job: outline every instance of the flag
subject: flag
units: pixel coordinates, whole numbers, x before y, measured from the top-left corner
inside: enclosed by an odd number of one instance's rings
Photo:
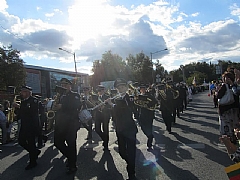
[[[226,172],[229,179],[230,180],[240,180],[240,163],[236,163],[236,164],[229,166],[225,168],[225,172]]]

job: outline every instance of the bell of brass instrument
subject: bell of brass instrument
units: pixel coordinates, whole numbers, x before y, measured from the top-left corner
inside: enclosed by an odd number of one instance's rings
[[[132,85],[134,84],[128,83],[128,86],[129,88],[131,92],[132,90],[132,94],[134,95],[134,99],[135,97],[136,99],[139,94],[139,92],[137,88]]]
[[[167,100],[166,94],[164,89],[166,88],[167,89],[171,91],[173,95],[173,99],[177,99],[179,96],[179,92],[180,91],[176,90],[169,85],[167,83],[164,88],[159,88],[158,93],[162,98],[162,99]]]
[[[134,100],[134,104],[143,108],[145,108],[149,110],[154,111],[157,107],[157,101],[155,102],[150,98],[148,97],[150,96],[144,95],[138,95],[138,98]]]
[[[179,96],[179,92],[180,91],[176,90],[169,85],[167,83],[166,86],[169,90],[170,88],[170,92],[171,91],[173,95],[173,99],[177,99]]]
[[[52,107],[52,110],[49,110],[46,114],[47,118],[49,119],[53,119],[55,117],[55,113],[56,109],[54,107],[58,104],[60,103],[60,97],[64,94],[66,93],[67,89],[63,87],[59,86],[56,86],[55,88],[55,92],[58,94],[55,95]]]

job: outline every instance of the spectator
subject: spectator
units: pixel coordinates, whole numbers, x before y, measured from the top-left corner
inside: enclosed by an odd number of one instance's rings
[[[0,104],[0,127],[2,130],[2,144],[6,144],[7,140],[7,129],[6,125],[7,123],[7,119],[4,113],[3,114],[4,108],[2,104]]]
[[[235,94],[234,95],[234,100],[236,101],[231,104],[227,105],[220,105],[220,103],[218,107],[220,130],[220,135],[225,135],[229,136],[232,142],[235,143],[236,143],[236,137],[234,134],[234,128],[238,128],[239,124],[239,96]],[[234,83],[235,77],[233,73],[229,72],[226,72],[222,75],[223,83],[219,90],[217,95],[217,99],[221,99],[224,95],[227,90],[227,86],[231,89],[236,86]]]

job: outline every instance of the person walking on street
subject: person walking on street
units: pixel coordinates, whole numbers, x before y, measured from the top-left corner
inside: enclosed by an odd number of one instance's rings
[[[167,85],[165,84],[159,84],[158,87],[158,94],[159,92],[158,98],[160,102],[160,110],[162,114],[162,117],[166,126],[166,130],[170,133],[172,133],[171,129],[172,125],[172,122],[174,122],[173,111],[174,106],[173,105],[174,100],[173,95],[173,94],[169,88],[165,86]]]
[[[109,123],[111,115],[110,108],[108,104],[103,104],[103,105],[99,107],[96,111],[95,118],[95,129],[96,133],[100,136],[103,141],[103,150],[105,151],[109,151],[108,147],[109,139]],[[98,93],[98,101],[99,103],[103,103],[105,100],[109,98],[110,97],[106,95],[104,91],[105,89],[105,87],[101,85],[98,85],[98,89],[97,87]]]
[[[7,119],[4,113],[3,114],[4,108],[4,107],[1,103],[0,106],[0,127],[2,131],[2,144],[6,144],[7,142],[7,129],[6,125],[7,123]]]
[[[90,92],[91,88],[89,86],[85,86],[84,88],[83,86],[83,91],[84,93],[82,99],[82,103],[81,110],[86,110],[90,108],[93,108],[94,106],[94,105],[91,101],[92,96],[91,98]],[[86,122],[83,122],[82,125],[88,132],[88,134],[86,140],[87,140],[91,141],[92,139],[92,122],[93,122],[92,118]],[[93,112],[91,113],[92,117],[93,117]]]
[[[127,82],[123,79],[120,78],[115,80],[114,85],[114,86],[118,91],[119,92],[121,97],[114,99],[114,104],[110,98],[106,101],[113,107],[113,109],[116,114],[116,120],[115,118],[116,125],[116,131],[118,143],[119,155],[120,153],[121,158],[125,160],[127,164],[127,169],[129,180],[136,180],[135,170],[136,148],[136,135],[138,131],[137,128],[136,124],[133,118],[133,114],[135,114],[134,99],[134,97],[130,96],[126,92],[128,89]]]
[[[54,104],[53,109],[57,111],[56,114],[56,119],[54,135],[54,144],[67,159],[66,163],[67,169],[66,173],[69,174],[73,173],[78,170],[77,169],[76,160],[77,162],[77,151],[76,146],[77,132],[80,128],[80,124],[78,118],[78,114],[80,106],[80,95],[77,93],[72,91],[71,88],[72,82],[66,78],[62,78],[60,82],[63,89],[67,89],[61,94],[59,94],[59,98],[55,100],[60,102],[54,102]]]
[[[148,138],[147,143],[148,150],[150,150],[152,147],[153,137],[154,139],[153,132],[153,120],[155,117],[155,110],[150,108],[151,104],[153,107],[156,103],[157,105],[157,100],[155,98],[151,93],[152,92],[146,92],[146,86],[145,84],[141,84],[140,87],[140,93],[138,96],[139,100],[141,98],[143,98],[143,101],[147,101],[149,107],[144,107],[140,105],[137,106],[137,118],[143,132],[147,137]]]
[[[38,102],[37,98],[33,97],[32,94],[32,88],[28,86],[22,86],[21,93],[22,99],[21,104],[14,103],[13,105],[17,108],[21,108],[19,110],[19,117],[21,120],[21,125],[18,139],[19,145],[29,152],[29,157],[30,161],[28,165],[26,166],[25,170],[28,170],[33,168],[37,166],[37,163],[38,155],[42,152],[36,148],[36,146],[35,137],[38,136],[39,132],[39,117]]]

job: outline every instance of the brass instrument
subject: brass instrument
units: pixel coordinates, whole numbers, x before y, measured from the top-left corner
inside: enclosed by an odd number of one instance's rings
[[[137,88],[132,85],[134,84],[128,83],[128,86],[131,92],[132,91],[135,99],[135,96],[137,99],[137,97],[140,93]]]
[[[162,97],[163,100],[167,100],[166,94],[164,89],[166,88],[167,89],[171,91],[173,95],[173,99],[177,99],[179,96],[179,91],[172,88],[170,85],[166,84],[164,88],[162,90],[162,88],[158,90],[158,94]]]
[[[134,104],[143,108],[145,108],[149,110],[154,111],[156,109],[157,105],[157,100],[156,103],[150,98],[148,97],[150,96],[145,95],[141,95],[137,88],[135,87],[130,83],[128,85],[131,90],[133,91],[134,97]]]
[[[150,96],[144,95],[138,95],[138,97],[134,100],[134,104],[143,108],[145,108],[149,110],[154,111],[157,107],[157,101],[155,102],[150,98],[148,97]]]
[[[94,110],[100,107],[105,105],[105,102],[98,100],[101,102],[92,108],[87,109],[89,110]],[[119,93],[113,97],[109,99],[111,99],[111,100],[121,97],[124,93],[125,95],[125,92],[123,93]]]
[[[15,112],[15,108],[13,105],[10,109],[9,107],[9,111],[7,115],[7,119],[9,124],[11,124],[15,119],[15,115],[16,117]],[[13,101],[12,105],[13,104],[19,103],[19,101],[17,101],[17,99],[18,95],[15,95]]]
[[[52,119],[55,117],[55,113],[56,109],[55,110],[54,106],[60,103],[60,97],[64,94],[65,94],[67,89],[63,87],[59,86],[56,86],[55,88],[55,92],[57,93],[55,97],[54,98],[53,104],[52,106],[52,110],[47,111],[46,113],[47,119],[51,120]]]

